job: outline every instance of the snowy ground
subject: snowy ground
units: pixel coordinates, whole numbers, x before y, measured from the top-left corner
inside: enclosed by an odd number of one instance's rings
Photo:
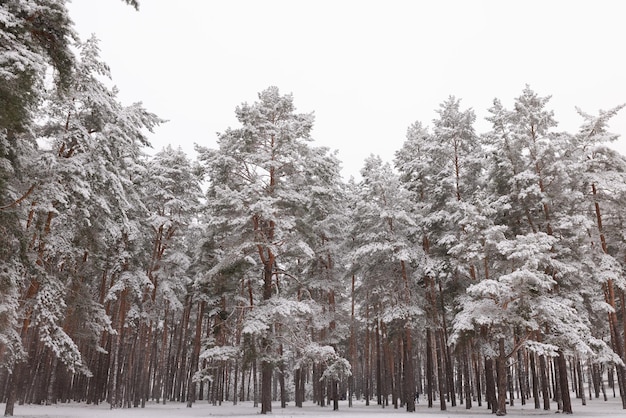
[[[71,404],[46,406],[24,405],[15,405],[15,417],[30,418],[42,417],[49,418],[83,417],[92,418],[149,418],[172,417],[227,417],[231,418],[259,416],[260,408],[254,408],[252,403],[243,403],[239,405],[225,404],[221,406],[213,406],[203,402],[198,402],[191,408],[186,408],[185,404],[169,403],[165,405],[150,404],[143,408],[121,409],[111,410],[107,404],[96,406],[81,404]],[[301,418],[381,418],[393,415],[408,415],[403,409],[383,408],[373,405],[366,407],[363,402],[355,402],[353,408],[348,408],[346,401],[340,403],[340,411],[332,411],[332,407],[321,408],[308,401],[302,409],[291,406],[281,410],[279,403],[274,405],[271,416]],[[625,417],[626,413],[622,408],[620,398],[612,399],[606,402],[595,399],[587,402],[587,406],[582,406],[579,400],[573,399],[574,415],[580,417]],[[445,417],[464,418],[491,417],[490,411],[483,407],[475,407],[468,411],[463,406],[450,408],[446,411],[439,411],[438,406],[429,410],[425,404],[418,404],[416,413],[422,418],[441,418]],[[524,406],[518,405],[508,408],[508,417],[555,416],[556,403],[551,411],[535,410],[533,402]],[[0,404],[0,413],[4,411],[4,404]]]

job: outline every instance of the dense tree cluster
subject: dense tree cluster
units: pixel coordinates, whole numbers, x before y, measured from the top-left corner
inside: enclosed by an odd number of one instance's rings
[[[415,411],[417,398],[441,407],[485,405],[494,413],[504,416],[508,404],[533,400],[535,407],[572,412],[571,394],[582,400],[607,395],[605,382],[626,401],[626,279],[626,158],[606,146],[618,136],[607,131],[608,122],[623,106],[591,116],[581,111],[582,123],[578,133],[558,132],[548,99],[526,87],[509,110],[496,99],[489,113],[490,131],[480,134],[474,131],[475,115],[453,96],[443,102],[431,127],[415,122],[392,163],[373,155],[364,162],[360,180],[343,181],[337,156],[312,142],[313,113],[297,113],[293,98],[272,86],[235,110],[239,125],[219,134],[217,148],[198,147],[197,162],[172,146],[146,156],[147,133],[163,121],[138,104],[123,106],[107,83],[109,68],[100,60],[97,40],[78,41],[62,0],[10,1],[0,4],[0,402],[6,402],[6,415],[12,415],[14,403],[108,402],[112,408],[144,406],[146,402],[251,401],[265,413],[272,412],[272,400],[334,404],[344,397]]]

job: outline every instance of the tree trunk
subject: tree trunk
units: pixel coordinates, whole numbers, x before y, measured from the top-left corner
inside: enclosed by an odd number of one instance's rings
[[[613,349],[618,356],[624,361],[626,361],[626,346],[622,343],[626,341],[626,334],[622,337],[620,337],[618,322],[614,284],[613,279],[609,279],[603,285],[605,300],[613,309],[608,315],[608,321]],[[597,227],[600,237],[602,251],[608,255],[608,248],[603,227],[601,209],[597,197],[597,191],[595,183],[592,183],[592,193],[593,197],[597,223]],[[626,410],[626,396],[624,396],[626,389],[626,367],[620,365],[617,369],[618,383],[621,393],[622,408]],[[623,327],[626,327],[626,320],[624,318]],[[626,316],[626,311],[621,313]],[[622,310],[624,310],[623,302],[622,304]]]
[[[267,358],[271,353],[272,346],[271,339],[267,336],[262,338],[261,343],[263,359],[261,362],[261,414],[266,414],[272,412],[272,385],[273,365]],[[275,259],[273,253],[268,248],[266,257],[264,263],[263,301],[266,301],[272,298],[273,282],[273,271]]]
[[[565,357],[563,351],[559,349],[559,356],[557,357],[559,373],[559,379],[561,395],[561,400],[563,405],[562,412],[568,414],[572,414],[572,408],[570,396],[568,379],[567,372],[567,366]]]
[[[428,403],[428,407],[431,408],[433,407],[434,379],[434,367],[433,349],[432,345],[433,337],[431,329],[427,327],[426,334],[426,386]]]
[[[446,410],[447,408],[445,396],[446,390],[445,383],[446,385],[446,380],[444,372],[445,363],[444,354],[444,350],[442,346],[443,339],[438,334],[436,338],[437,362],[437,374],[439,394],[440,406],[440,410]],[[441,333],[441,330],[437,330],[437,334]]]
[[[14,415],[14,408],[16,397],[16,388],[14,374],[10,374],[8,378],[8,385],[7,383],[8,391],[8,395],[6,399],[6,402],[4,416],[7,417]]]
[[[505,351],[504,338],[500,338],[498,343],[499,347],[499,354],[496,360],[497,373],[497,405],[496,416],[503,416],[507,413],[506,409],[507,383],[507,364],[506,366],[507,359]]]
[[[404,400],[406,404],[406,412],[414,412],[416,408],[415,401],[415,387],[414,374],[412,341],[411,330],[407,323],[404,330],[403,351],[404,382],[403,380],[404,396]]]
[[[472,409],[472,392],[470,372],[470,362],[471,362],[468,345],[468,341],[464,341],[462,349],[463,361],[463,382],[465,402],[465,409]]]
[[[550,410],[550,401],[549,386],[549,382],[547,376],[548,371],[547,370],[547,362],[545,356],[541,355],[540,358],[540,379],[542,392],[543,404],[543,410]]]
[[[332,379],[331,382],[331,394],[333,402],[333,411],[338,411],[339,409],[339,399],[338,386],[338,382],[336,379]]]
[[[294,392],[295,400],[295,406],[301,408],[303,407],[303,397],[304,391],[301,391],[301,380],[302,370],[300,367],[294,370],[294,382],[295,388]]]
[[[199,367],[199,357],[201,345],[202,327],[204,312],[206,302],[202,301],[198,306],[193,347],[190,369],[190,372],[188,376],[187,407],[191,408],[197,397],[196,390],[197,384],[192,380]],[[237,389],[236,384],[235,386],[235,392]],[[234,397],[236,401],[236,393]]]
[[[586,397],[584,385],[584,377],[583,372],[582,363],[580,359],[577,359],[576,363],[577,373],[579,391],[582,402],[582,405],[586,405]]]
[[[527,394],[527,383],[528,379],[527,374],[527,362],[526,356],[523,349],[519,349],[517,353],[517,364],[518,376],[519,392],[522,406],[526,404]]]
[[[530,366],[532,381],[532,389],[534,401],[534,406],[536,410],[541,408],[539,397],[539,381],[536,368],[535,359],[535,353],[531,352],[529,355]]]
[[[366,311],[365,334],[364,361],[365,361],[364,370],[364,389],[365,405],[368,406],[370,405],[371,392],[371,349],[370,324],[370,314],[369,293],[366,293]]]
[[[482,396],[481,379],[480,366],[479,362],[480,362],[479,358],[472,349],[472,361],[474,368],[475,392],[477,395],[478,406],[481,407],[482,405]]]

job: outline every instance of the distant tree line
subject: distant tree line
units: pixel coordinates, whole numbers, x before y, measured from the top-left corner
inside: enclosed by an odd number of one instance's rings
[[[505,416],[508,404],[532,402],[536,408],[572,413],[572,401],[619,395],[626,409],[626,277],[626,158],[606,145],[618,137],[608,131],[608,122],[623,106],[590,115],[580,110],[581,128],[575,133],[559,132],[548,100],[526,86],[510,110],[495,99],[489,113],[490,131],[479,134],[474,131],[475,113],[453,96],[443,101],[430,127],[417,122],[408,127],[405,142],[391,163],[371,155],[364,163],[359,180],[344,181],[336,154],[312,141],[313,113],[296,113],[293,97],[272,86],[258,94],[258,101],[235,108],[239,125],[219,134],[216,148],[198,147],[197,161],[169,146],[152,155],[145,155],[149,132],[164,121],[138,104],[123,105],[108,82],[110,68],[100,59],[97,39],[77,40],[63,0],[11,0],[0,3],[0,402],[6,402],[5,416],[13,415],[15,403],[108,402],[112,408],[145,406],[145,402],[254,402],[263,414],[271,412],[273,401],[330,405],[337,409],[342,398],[415,411],[417,398],[444,411],[448,406],[483,407]]]

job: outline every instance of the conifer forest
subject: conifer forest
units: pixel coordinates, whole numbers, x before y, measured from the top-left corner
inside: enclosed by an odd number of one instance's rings
[[[312,141],[313,113],[299,113],[296,98],[272,86],[260,92],[255,103],[243,103],[234,110],[238,123],[219,133],[216,147],[197,146],[197,159],[172,146],[146,154],[150,132],[164,121],[138,104],[123,105],[111,86],[108,66],[100,59],[97,39],[77,40],[64,0],[0,1],[0,401],[10,417],[16,404],[107,403],[113,408],[143,407],[147,402],[220,403],[254,402],[261,414],[271,413],[273,401],[301,406],[306,401],[337,410],[340,399],[415,411],[417,399],[436,410],[459,405],[503,416],[515,402],[567,413],[591,399],[618,396],[626,409],[626,157],[607,146],[619,136],[608,131],[609,121],[623,106],[593,114],[580,110],[580,128],[574,132],[558,131],[549,96],[522,85],[510,109],[496,98],[489,110],[487,132],[475,132],[476,115],[455,97],[443,98],[434,121],[412,123],[392,162],[372,155],[362,165],[359,179],[344,180],[336,153]]]

